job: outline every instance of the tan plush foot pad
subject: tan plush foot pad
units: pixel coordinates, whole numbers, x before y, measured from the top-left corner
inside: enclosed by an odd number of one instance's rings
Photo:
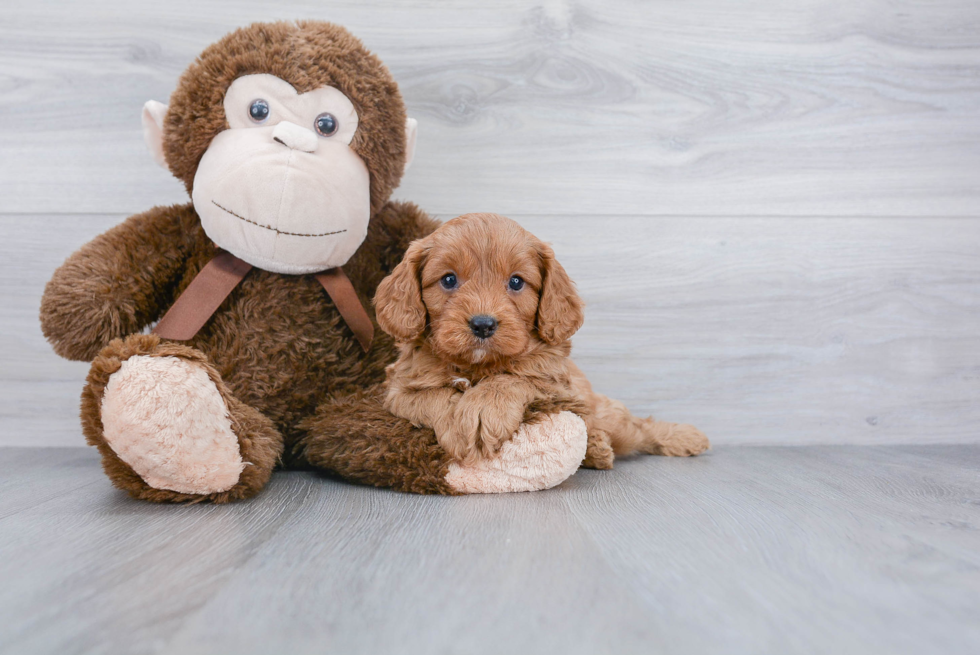
[[[573,474],[578,468],[585,456],[587,443],[587,433],[585,423],[577,415],[566,411],[547,418],[539,423],[531,425],[522,425],[512,439],[503,445],[497,457],[466,466],[454,463],[450,465],[446,480],[455,490],[467,493],[499,493],[543,490],[558,485]]]
[[[232,430],[227,408],[215,385],[202,368],[178,357],[133,356],[123,362],[120,369],[109,378],[102,401],[102,420],[105,439],[114,452],[152,487],[190,494],[207,494],[226,491],[236,484],[244,467],[237,438]]]

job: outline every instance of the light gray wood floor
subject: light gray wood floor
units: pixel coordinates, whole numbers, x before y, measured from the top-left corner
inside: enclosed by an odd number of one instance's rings
[[[93,450],[0,448],[0,652],[7,653],[372,653],[965,653],[980,651],[980,445],[899,446],[722,447],[696,459],[640,458],[622,462],[611,472],[581,471],[560,487],[546,492],[497,496],[421,497],[353,486],[304,472],[279,473],[260,498],[228,506],[159,506],[133,501],[108,485]]]

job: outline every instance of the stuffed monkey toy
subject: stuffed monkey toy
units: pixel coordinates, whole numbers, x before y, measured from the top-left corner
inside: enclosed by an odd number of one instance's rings
[[[254,24],[234,32],[207,48],[182,76],[168,106],[150,100],[143,110],[144,136],[155,159],[185,184],[191,203],[153,209],[131,217],[79,249],[55,272],[41,300],[41,329],[61,357],[92,362],[81,402],[82,427],[88,443],[98,448],[109,480],[136,498],[160,502],[224,502],[251,497],[264,487],[276,467],[315,467],[356,482],[420,493],[457,493],[538,489],[553,486],[575,472],[585,453],[585,425],[567,411],[521,427],[507,451],[469,471],[449,459],[431,432],[389,415],[379,403],[380,386],[396,352],[392,340],[378,329],[370,301],[380,281],[397,266],[410,242],[429,234],[438,225],[413,204],[388,200],[415,152],[416,122],[407,117],[399,89],[383,63],[342,27],[322,22]]]

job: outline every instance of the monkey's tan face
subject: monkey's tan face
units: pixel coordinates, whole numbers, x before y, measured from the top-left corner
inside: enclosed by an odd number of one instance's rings
[[[218,246],[261,269],[288,274],[310,273],[345,264],[365,238],[370,215],[370,176],[363,161],[349,146],[358,126],[358,115],[350,100],[336,88],[324,87],[299,95],[289,83],[267,73],[240,77],[226,91],[224,106],[229,128],[215,136],[200,162],[194,180],[192,200],[206,233]]]

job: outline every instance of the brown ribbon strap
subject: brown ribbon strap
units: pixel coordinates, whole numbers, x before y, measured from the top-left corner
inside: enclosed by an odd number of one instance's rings
[[[222,251],[206,264],[181,294],[152,331],[162,338],[185,341],[193,338],[250,270],[252,266],[228,252]]]
[[[360,301],[351,282],[345,273],[340,267],[336,267],[314,275],[331,298],[339,312],[352,331],[365,352],[369,351],[373,338],[374,328],[370,318]]]
[[[204,266],[151,332],[163,338],[184,341],[193,338],[251,269],[252,265],[223,250]],[[349,279],[340,267],[320,272],[315,276],[328,294],[365,352],[369,351],[373,338],[374,328]]]

